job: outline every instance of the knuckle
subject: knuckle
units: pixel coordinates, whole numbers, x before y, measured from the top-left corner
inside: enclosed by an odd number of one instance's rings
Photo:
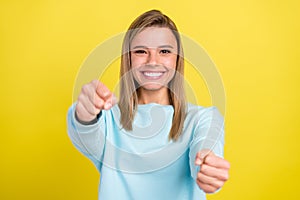
[[[223,170],[225,171],[220,172],[219,174],[219,178],[222,180],[227,181],[229,179],[229,175],[227,171]]]
[[[94,110],[95,112],[95,116],[100,113],[100,109],[95,108]]]
[[[99,100],[95,100],[95,105],[100,108],[102,108],[104,105],[104,101],[100,99]]]
[[[81,92],[78,97],[78,102],[81,102],[81,104],[84,98],[84,96]],[[80,106],[78,104],[75,106]]]
[[[101,102],[98,103],[98,107],[103,108],[104,104],[102,100]]]
[[[202,176],[202,175],[199,171],[197,174],[197,179],[201,180]]]
[[[197,180],[196,182],[199,187],[202,188],[203,188],[202,184],[200,184],[202,183]]]
[[[77,115],[79,111],[80,113],[81,109],[80,102],[78,102],[75,107],[75,111],[77,112]]]
[[[201,167],[201,171],[205,173],[207,172],[208,168],[209,167],[205,164],[204,163]]]
[[[78,117],[81,118],[82,118],[82,116],[84,112],[83,108],[80,104],[79,106],[79,102],[76,106],[76,110],[75,111]]]
[[[208,163],[212,163],[213,161],[213,157],[210,155],[209,155],[205,158],[205,162]]]
[[[91,83],[97,86],[98,82],[99,81],[95,79],[91,81]]]
[[[231,167],[229,162],[227,161],[226,160],[227,169],[231,169],[229,168]]]
[[[216,185],[217,188],[221,188],[222,187],[224,183],[220,181],[217,181],[215,185]]]
[[[216,188],[211,186],[208,186],[204,188],[204,191],[207,193],[214,193],[217,189]]]
[[[90,83],[92,84],[94,89],[96,90],[101,84],[101,82],[97,80],[94,80]]]
[[[88,92],[88,85],[83,85],[82,88],[81,92],[82,90],[82,93],[87,94]]]
[[[207,193],[213,193],[217,190],[215,188],[209,188]]]
[[[91,111],[91,113],[93,116],[97,115],[97,109],[96,108],[92,108]]]
[[[226,172],[223,176],[224,180],[226,180],[226,182],[229,178],[229,174],[227,173]]]
[[[109,91],[103,90],[101,92],[103,96],[103,97],[107,98],[109,95]]]

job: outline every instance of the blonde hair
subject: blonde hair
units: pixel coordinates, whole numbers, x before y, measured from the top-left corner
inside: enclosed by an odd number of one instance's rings
[[[121,122],[123,128],[128,131],[132,130],[132,126],[138,103],[138,96],[137,91],[138,85],[134,79],[133,74],[129,72],[131,71],[130,45],[134,37],[143,30],[148,27],[156,27],[169,28],[173,33],[176,39],[178,50],[175,77],[169,82],[169,96],[170,104],[173,106],[174,110],[172,125],[169,135],[169,139],[176,140],[178,139],[182,132],[186,113],[186,102],[185,98],[183,74],[184,74],[184,67],[183,50],[179,33],[175,23],[167,16],[157,10],[151,10],[144,13],[133,21],[125,35],[123,43],[122,50],[120,73],[120,94],[119,105],[121,116],[120,122]]]

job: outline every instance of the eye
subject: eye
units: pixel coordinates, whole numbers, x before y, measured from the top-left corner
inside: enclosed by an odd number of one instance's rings
[[[160,53],[164,54],[168,54],[172,52],[171,51],[167,49],[162,49],[160,52]]]
[[[134,53],[137,54],[145,54],[148,53],[144,50],[135,50]]]

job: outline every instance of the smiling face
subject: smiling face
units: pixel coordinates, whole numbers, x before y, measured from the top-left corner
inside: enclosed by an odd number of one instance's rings
[[[184,86],[184,54],[179,33],[175,24],[171,19],[160,11],[156,10],[150,10],[137,17],[130,25],[125,35],[122,46],[122,51],[120,67],[120,86],[119,105],[121,116],[120,121],[125,130],[132,130],[135,115],[139,104],[157,103],[163,105],[171,105],[174,109],[173,121],[168,138],[174,140],[178,139],[182,132],[186,114],[186,104]]]
[[[148,27],[136,35],[132,41],[130,46],[131,64],[135,80],[138,82],[140,87],[144,90],[159,90],[166,87],[175,74],[176,68],[177,54],[178,50],[176,38],[172,32],[169,28],[153,27]]]

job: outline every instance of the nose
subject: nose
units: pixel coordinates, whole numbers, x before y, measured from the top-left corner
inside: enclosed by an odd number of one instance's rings
[[[157,55],[155,50],[153,49],[152,48],[149,52],[147,62],[147,64],[152,65],[157,65],[158,61],[158,55]]]

